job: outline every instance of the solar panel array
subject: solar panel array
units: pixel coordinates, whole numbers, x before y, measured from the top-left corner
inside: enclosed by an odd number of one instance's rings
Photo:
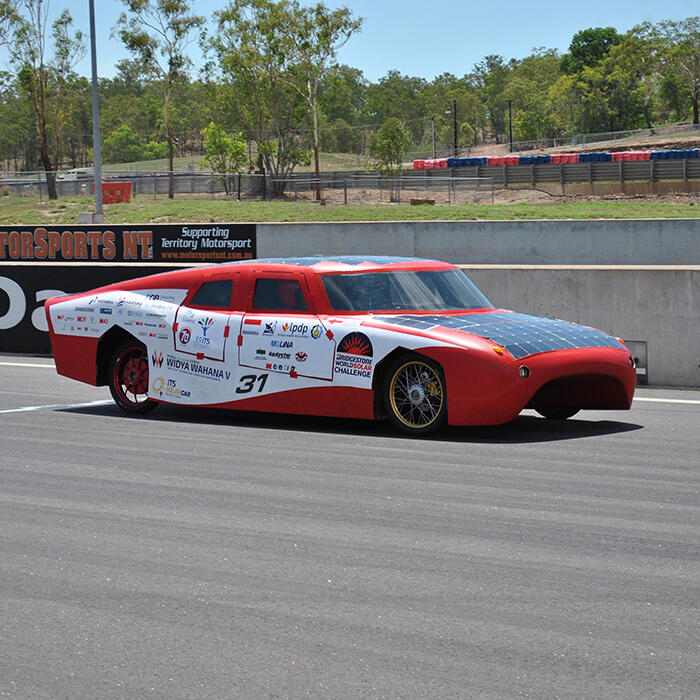
[[[429,315],[406,315],[374,317],[378,320],[386,323],[424,330],[439,327],[468,332],[487,339],[505,348],[516,359],[539,353],[564,349],[594,347],[624,347],[618,340],[599,330],[559,320],[536,317],[517,313],[488,312],[474,314],[451,316]]]

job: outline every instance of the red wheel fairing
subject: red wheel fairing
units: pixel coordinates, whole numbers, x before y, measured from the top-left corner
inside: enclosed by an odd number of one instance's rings
[[[148,359],[145,347],[136,341],[127,341],[115,351],[112,362],[109,385],[110,391],[115,402],[123,411],[130,413],[144,413],[154,408],[158,403],[148,398],[149,369]]]

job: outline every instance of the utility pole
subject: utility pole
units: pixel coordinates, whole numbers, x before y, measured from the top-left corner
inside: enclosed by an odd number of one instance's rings
[[[457,129],[457,118],[456,99],[453,99],[452,104],[453,126],[453,137],[454,153],[454,157],[458,157]]]
[[[100,118],[97,73],[94,0],[89,0],[89,11],[92,75],[92,97],[94,176],[95,200],[95,215],[92,223],[103,223],[104,219],[103,208],[102,190],[101,186],[102,182],[100,125]]]

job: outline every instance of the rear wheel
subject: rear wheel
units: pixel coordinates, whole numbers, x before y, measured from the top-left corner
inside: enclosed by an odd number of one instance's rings
[[[535,409],[537,413],[548,419],[559,420],[564,420],[569,418],[578,413],[580,409],[570,408],[548,408],[544,409]]]
[[[445,425],[447,409],[445,383],[441,367],[427,358],[416,356],[403,356],[393,363],[389,369],[385,386],[385,403],[387,412],[392,423],[401,431],[407,434],[417,436],[429,435],[437,431]]]
[[[158,403],[148,398],[149,372],[147,350],[142,344],[135,340],[129,340],[119,346],[114,353],[110,367],[109,388],[115,402],[123,411],[133,414],[142,414],[152,410]]]

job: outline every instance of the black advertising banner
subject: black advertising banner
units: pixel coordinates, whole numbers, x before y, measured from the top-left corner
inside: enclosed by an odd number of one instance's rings
[[[18,353],[49,354],[50,342],[43,301],[52,296],[81,292],[122,280],[164,272],[179,268],[160,265],[156,266],[104,265],[44,265],[38,264],[0,265],[0,353]]]
[[[213,263],[256,258],[256,225],[251,223],[235,224],[219,223],[215,224],[178,224],[96,225],[0,226],[0,265],[3,261],[22,262],[134,262]]]
[[[215,263],[256,258],[256,224],[196,224],[84,225],[0,226],[0,353],[49,353],[50,347],[43,304],[48,297],[85,291],[115,282],[165,271],[189,264]],[[151,268],[143,263],[159,263]]]

